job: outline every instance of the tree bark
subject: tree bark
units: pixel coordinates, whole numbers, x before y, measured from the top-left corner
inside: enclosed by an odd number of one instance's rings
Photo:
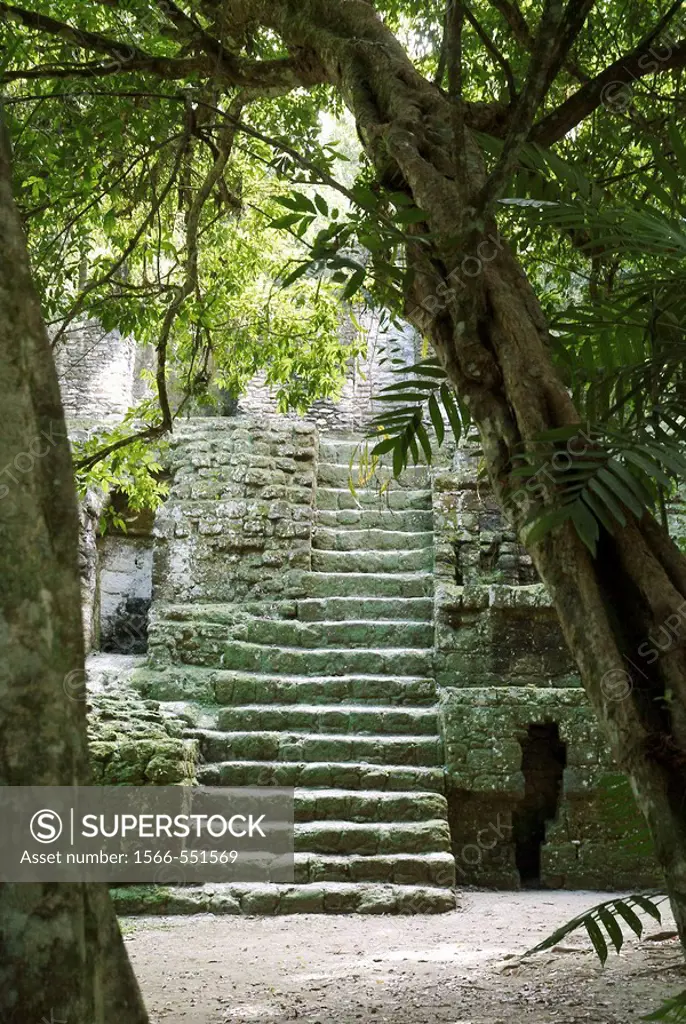
[[[74,679],[83,678],[84,661],[77,554],[78,516],[69,445],[51,351],[31,277],[22,226],[12,198],[9,143],[3,128],[0,107],[0,406],[4,420],[0,437],[0,605],[0,785],[77,785],[89,782],[84,701],[73,699]],[[146,1024],[147,1015],[129,962],[106,886],[79,884],[4,884],[0,884],[0,1017],[9,1024],[37,1024],[41,1021],[67,1021],[71,1024]]]
[[[551,361],[548,328],[536,296],[491,216],[480,223],[472,209],[486,178],[481,152],[467,124],[460,139],[453,138],[454,104],[415,70],[407,55],[366,0],[236,0],[228,6],[235,24],[255,22],[276,29],[291,49],[310,48],[353,113],[380,182],[408,194],[425,213],[432,246],[409,247],[408,260],[415,272],[405,311],[430,340],[479,429],[493,490],[505,508],[505,487],[514,454],[543,430],[578,423],[580,419]],[[596,560],[592,559],[570,524],[541,542],[526,544],[556,607],[564,634],[618,764],[626,771],[652,834],[659,863],[664,872],[682,943],[686,947],[686,658],[678,640],[652,663],[642,662],[638,671],[626,662],[636,662],[639,645],[666,623],[685,618],[686,562],[661,526],[647,513],[611,536],[603,535]],[[626,697],[620,701],[608,680],[627,678]]]

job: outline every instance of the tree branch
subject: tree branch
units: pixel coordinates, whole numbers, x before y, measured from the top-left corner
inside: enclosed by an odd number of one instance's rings
[[[507,23],[515,40],[529,53],[534,50],[535,40],[527,22],[517,4],[514,0],[490,0],[491,5],[499,11]],[[589,81],[590,76],[580,68],[576,62],[568,58],[564,63],[565,69],[574,77],[582,83]]]
[[[546,0],[528,70],[526,82],[513,110],[504,147],[493,169],[481,190],[475,204],[478,214],[484,213],[498,197],[504,185],[516,167],[521,149],[528,139],[536,112],[583,24],[585,18],[595,0],[571,0],[563,10],[563,0]]]
[[[102,77],[125,72],[148,72],[164,79],[181,79],[193,74],[199,74],[218,79],[227,85],[266,89],[290,89],[318,84],[327,80],[323,68],[311,54],[302,54],[297,57],[264,61],[237,59],[204,32],[202,41],[207,55],[189,58],[167,57],[151,54],[133,45],[96,33],[80,29],[47,16],[12,6],[0,0],[0,17],[17,23],[30,30],[54,36],[85,50],[104,54],[112,58],[113,64],[75,64],[5,72],[0,79],[3,82],[38,78],[89,77]]]
[[[124,265],[145,231],[170,192],[176,180],[190,135],[188,129],[182,136],[179,144],[171,173],[160,194],[153,202],[150,210],[134,234],[129,243],[107,272],[97,279],[93,281],[80,293],[69,312],[62,320],[60,327],[52,341],[53,349],[57,345],[66,332],[67,328],[84,309],[88,295],[113,279]]]
[[[510,64],[502,53],[480,24],[470,9],[468,5],[465,5],[465,15],[466,19],[475,31],[488,51],[503,71],[507,84],[511,104],[514,103],[517,97],[517,89],[513,73]]]
[[[548,146],[559,140],[601,105],[606,103],[611,110],[613,104],[633,82],[654,73],[661,73],[686,66],[686,39],[675,42],[667,37],[664,41],[669,51],[664,56],[654,50],[653,44],[663,33],[683,4],[685,0],[676,0],[655,27],[638,45],[632,52],[621,57],[580,89],[564,103],[534,126],[530,139],[543,146]]]

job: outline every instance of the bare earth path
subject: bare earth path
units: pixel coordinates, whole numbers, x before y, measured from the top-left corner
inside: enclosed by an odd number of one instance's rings
[[[686,985],[686,975],[675,940],[629,941],[620,958],[613,954],[603,970],[583,937],[573,936],[562,947],[520,963],[511,954],[519,954],[562,923],[606,897],[596,893],[530,892],[519,893],[463,892],[461,910],[451,914],[420,917],[394,917],[311,915],[260,918],[210,917],[128,919],[123,922],[127,945],[154,1024],[291,1024],[386,1024],[578,1024],[632,1024]],[[645,935],[654,936],[671,927],[671,921],[647,923]]]

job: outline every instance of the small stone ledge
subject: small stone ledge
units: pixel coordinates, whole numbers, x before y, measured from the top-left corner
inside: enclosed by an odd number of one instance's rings
[[[297,913],[418,914],[446,913],[457,909],[457,898],[453,890],[443,888],[366,883],[313,883],[302,885],[255,884],[251,885],[210,885],[182,888],[139,886],[115,888],[111,892],[116,911],[121,916],[150,914],[154,915],[207,913],[219,915],[238,915],[255,916]]]

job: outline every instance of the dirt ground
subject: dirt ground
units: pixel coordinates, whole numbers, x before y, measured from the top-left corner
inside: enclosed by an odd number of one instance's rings
[[[669,918],[660,925],[649,919],[643,940],[629,939],[620,957],[613,954],[602,969],[585,936],[573,935],[556,949],[519,962],[519,955],[567,920],[605,898],[597,893],[530,892],[517,893],[463,892],[461,909],[452,914],[418,917],[395,917],[312,915],[257,918],[197,916],[182,918],[129,918],[122,922],[126,942],[154,1024],[291,1024],[386,1024],[579,1024],[632,1024],[686,986],[686,972],[675,940],[658,937],[673,926]]]

